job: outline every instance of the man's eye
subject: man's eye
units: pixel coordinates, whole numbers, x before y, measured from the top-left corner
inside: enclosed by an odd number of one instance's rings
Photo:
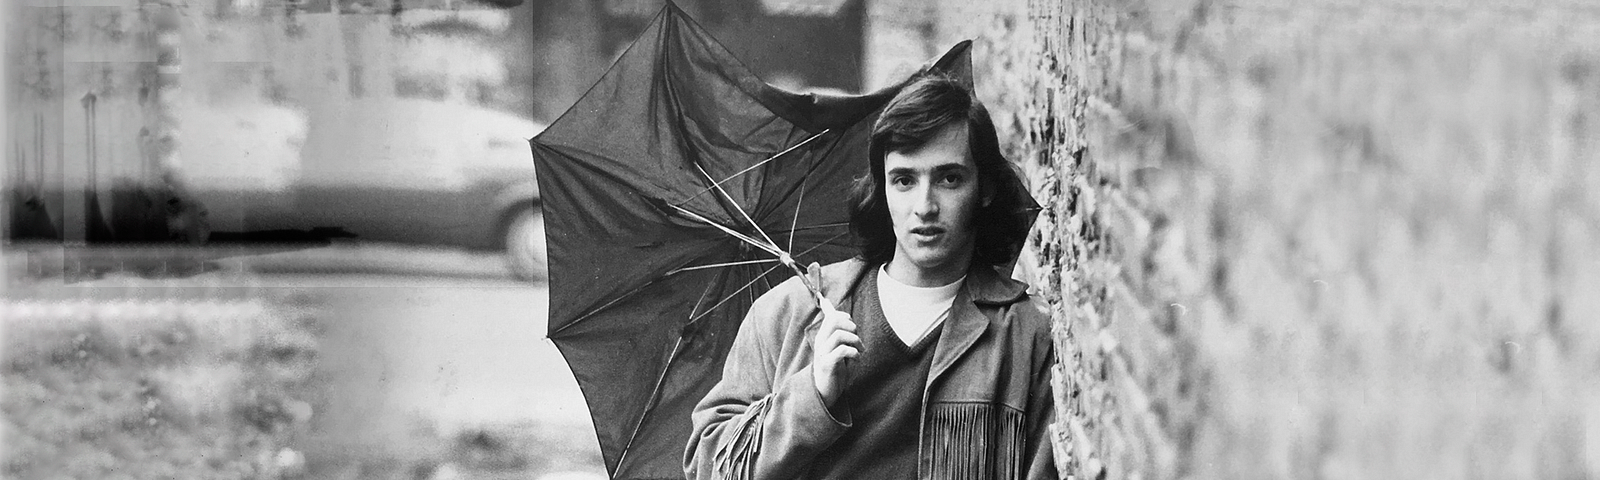
[[[890,179],[890,184],[897,186],[908,186],[913,183],[910,177],[902,176],[898,176]]]
[[[960,185],[964,181],[964,177],[958,174],[949,174],[941,177],[941,183],[948,185]]]

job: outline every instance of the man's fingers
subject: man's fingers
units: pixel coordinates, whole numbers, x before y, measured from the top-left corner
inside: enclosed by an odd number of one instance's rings
[[[825,329],[836,329],[850,332],[854,332],[858,329],[856,323],[852,321],[851,317],[847,314],[842,314],[828,316],[821,327]]]
[[[818,305],[821,310],[826,314],[830,313],[839,312],[832,302],[825,298],[818,298]]]
[[[847,323],[853,326],[854,325],[851,321],[851,314],[829,308],[825,308],[822,312],[822,326],[826,327],[833,324]]]
[[[836,330],[830,335],[829,340],[832,345],[844,345],[859,348],[862,340],[856,334],[842,330]]]
[[[857,326],[849,314],[834,309],[829,305],[824,305],[822,318],[815,337],[815,349],[817,361],[824,365],[824,371],[831,371],[833,366],[844,360],[857,357],[861,350],[861,338],[856,334]]]
[[[838,347],[843,346],[847,346],[859,351],[861,347],[861,339],[855,334],[841,330],[835,330],[830,334],[818,340],[817,350],[821,352],[832,352]]]

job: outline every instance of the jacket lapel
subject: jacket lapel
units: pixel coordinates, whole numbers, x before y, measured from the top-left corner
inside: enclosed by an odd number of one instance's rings
[[[933,361],[926,384],[930,385],[937,379],[959,358],[971,348],[987,329],[989,322],[986,316],[979,311],[973,302],[971,295],[965,287],[958,293],[949,316],[943,326],[935,348]]]
[[[926,385],[930,385],[967,352],[988,329],[991,320],[979,309],[979,305],[997,306],[1013,303],[1026,297],[1026,285],[1014,280],[1002,277],[993,268],[975,263],[969,270],[965,286],[958,293],[949,316],[942,327],[940,336],[935,347],[933,362]],[[813,279],[820,284],[824,294],[843,311],[849,311],[854,299],[851,294],[858,283],[877,267],[869,267],[857,259],[850,259],[837,265],[828,275],[819,275]],[[817,324],[813,321],[807,328],[804,343],[808,349]],[[820,273],[822,269],[813,263],[810,271]]]
[[[930,385],[944,373],[951,365],[971,348],[989,327],[990,319],[979,309],[978,305],[1004,305],[1016,302],[1025,296],[1026,286],[1020,282],[1001,277],[991,268],[975,263],[969,270],[965,284],[952,305],[952,309],[941,331],[927,383]]]

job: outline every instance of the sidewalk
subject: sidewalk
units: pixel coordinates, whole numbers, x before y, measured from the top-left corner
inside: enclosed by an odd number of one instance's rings
[[[221,246],[141,245],[92,246],[63,244],[55,242],[15,242],[2,246],[6,287],[30,291],[35,287],[51,285],[60,286],[89,286],[88,282],[108,277],[127,276],[176,279],[223,270],[216,261],[308,249],[316,246],[287,244],[283,245]]]
[[[218,277],[249,287],[278,286],[272,276],[276,274],[370,274],[485,279],[512,279],[501,253],[377,243],[336,242],[331,245],[307,244],[281,244],[202,246],[69,246],[56,243],[12,243],[0,250],[3,255],[5,297],[38,294],[37,287],[48,285],[76,287],[106,286],[117,287],[119,282],[107,281],[119,277],[154,278],[167,279],[173,287],[212,286],[219,282],[187,279]]]

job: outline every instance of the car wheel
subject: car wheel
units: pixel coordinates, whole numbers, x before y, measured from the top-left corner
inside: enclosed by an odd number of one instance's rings
[[[505,254],[508,265],[513,275],[522,280],[530,281],[547,279],[548,269],[543,223],[540,210],[537,206],[522,208],[512,216],[505,231]]]

